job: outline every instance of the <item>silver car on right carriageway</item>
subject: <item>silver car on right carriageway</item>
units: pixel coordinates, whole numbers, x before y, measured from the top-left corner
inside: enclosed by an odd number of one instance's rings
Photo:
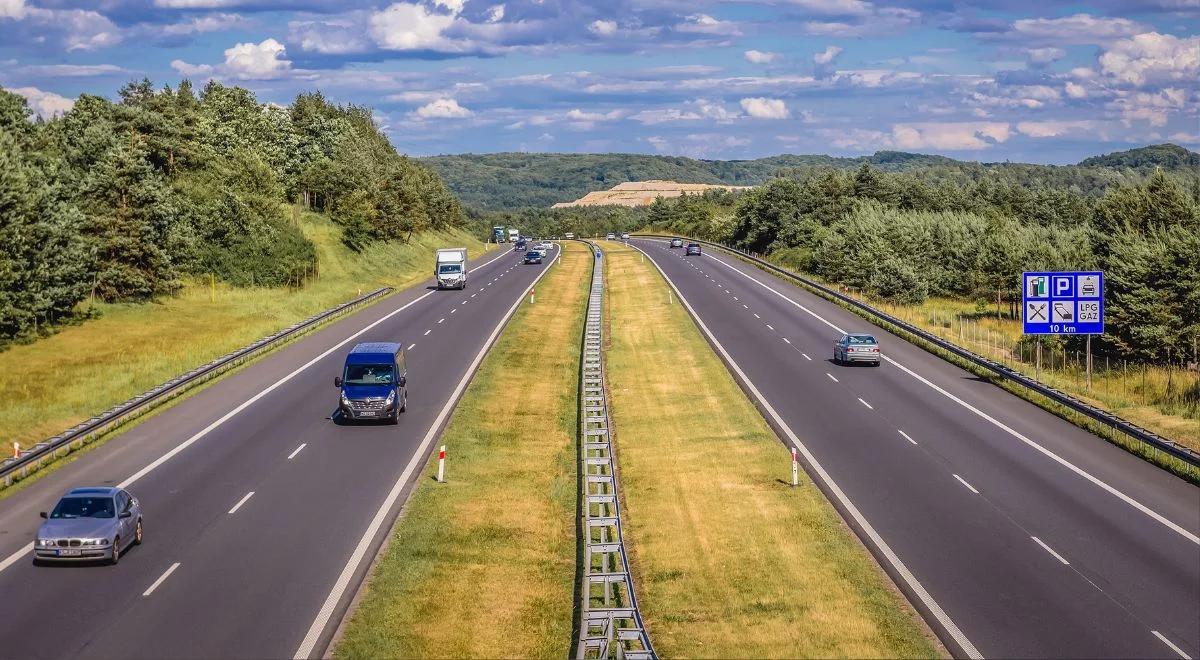
[[[872,335],[863,333],[849,333],[843,335],[835,345],[833,359],[836,364],[852,364],[856,362],[862,362],[877,366],[881,364],[881,353],[879,343]]]

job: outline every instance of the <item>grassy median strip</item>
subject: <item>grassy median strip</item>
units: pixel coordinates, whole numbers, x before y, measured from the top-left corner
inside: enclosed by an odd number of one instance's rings
[[[525,303],[485,360],[456,409],[443,439],[448,448],[447,483],[436,484],[436,460],[430,462],[375,569],[333,655],[343,658],[412,657],[565,657],[571,648],[576,548],[576,499],[579,354],[591,262],[587,249],[567,242],[563,258],[538,286],[536,304]]]
[[[319,214],[297,212],[297,223],[317,247],[321,274],[298,289],[238,288],[198,280],[187,283],[179,295],[146,304],[96,304],[100,318],[62,329],[54,335],[29,344],[12,346],[0,353],[0,436],[8,450],[14,440],[26,447],[167,380],[313,314],[385,285],[400,288],[431,276],[435,249],[452,245],[469,245],[475,258],[481,257],[483,245],[463,232],[417,234],[409,244],[379,243],[355,253],[341,243],[339,228]]]
[[[790,488],[789,455],[702,336],[678,300],[670,302],[667,285],[649,261],[625,246],[605,245],[611,346],[607,354],[613,423],[627,530],[639,603],[657,652],[664,657],[929,657],[943,653],[916,616],[813,483]]]

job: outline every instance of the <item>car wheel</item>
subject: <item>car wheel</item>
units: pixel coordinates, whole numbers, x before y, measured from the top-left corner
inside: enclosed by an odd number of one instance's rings
[[[141,545],[143,541],[143,528],[142,521],[143,520],[139,519],[136,524],[134,540],[133,545]]]
[[[833,361],[835,365],[840,365],[841,361],[838,353],[836,351],[833,355]]]
[[[120,537],[115,537],[112,546],[112,555],[109,560],[109,564],[114,566],[118,564],[120,559],[121,546],[120,545]]]

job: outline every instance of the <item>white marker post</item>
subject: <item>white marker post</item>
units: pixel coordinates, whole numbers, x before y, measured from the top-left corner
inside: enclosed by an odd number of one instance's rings
[[[797,450],[794,446],[791,450],[792,466],[792,487],[798,487],[798,461]]]
[[[535,301],[535,289],[531,288],[530,292],[529,303],[534,305]]]
[[[442,445],[439,450],[437,482],[444,483],[445,460],[446,454],[446,446]]]
[[[20,458],[20,446],[18,442],[13,442],[13,459]]]

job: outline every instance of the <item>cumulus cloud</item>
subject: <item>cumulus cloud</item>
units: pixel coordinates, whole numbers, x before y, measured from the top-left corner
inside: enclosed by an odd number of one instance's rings
[[[1046,66],[1065,57],[1066,53],[1064,49],[1056,47],[1043,47],[1026,49],[1026,55],[1030,63],[1035,66]]]
[[[840,47],[832,45],[827,47],[823,50],[813,55],[813,63],[820,65],[827,65],[832,63],[844,50]]]
[[[63,114],[70,110],[74,104],[74,99],[68,98],[55,93],[41,90],[35,87],[18,87],[9,90],[25,98],[34,114],[46,119]]]
[[[744,52],[744,57],[748,62],[756,64],[768,64],[776,61],[779,57],[778,53],[753,50],[748,50]]]
[[[401,51],[445,49],[449,45],[442,33],[454,23],[457,12],[448,14],[432,11],[423,5],[402,2],[393,4],[381,11],[374,13],[369,20],[369,33],[380,47],[390,50]],[[461,2],[457,5],[461,10]]]
[[[24,0],[0,0],[0,19],[6,18],[13,19],[21,19],[25,17],[26,9]]]
[[[750,117],[762,119],[788,119],[789,113],[784,100],[759,97],[742,98],[739,102],[744,112]]]
[[[1189,81],[1194,84],[1200,76],[1200,36],[1181,38],[1168,34],[1150,32],[1136,35],[1131,38],[1117,41],[1102,54],[1099,59],[1101,72],[1119,82],[1138,86],[1150,83],[1162,83],[1182,81]]]
[[[1145,26],[1127,18],[1096,17],[1086,13],[1081,13],[1070,16],[1057,18],[1038,18],[1020,19],[1013,22],[1009,36],[1021,39],[1058,44],[1099,44],[1123,37],[1128,37],[1145,31]]]
[[[1131,126],[1136,122],[1144,122],[1153,127],[1161,127],[1166,125],[1170,115],[1183,109],[1187,103],[1187,92],[1181,88],[1166,88],[1155,92],[1127,91],[1118,91],[1116,97],[1107,104],[1108,108],[1117,112],[1125,126]]]
[[[487,16],[487,21],[491,23],[496,23],[504,19],[506,8],[504,4],[498,4],[488,9]]]
[[[1082,85],[1072,81],[1067,81],[1064,87],[1064,91],[1069,98],[1076,99],[1082,99],[1087,97],[1088,95],[1087,89]]]
[[[286,75],[291,67],[291,62],[284,58],[285,46],[271,37],[257,44],[251,43],[239,43],[225,51],[225,73],[239,79],[267,79],[276,78]]]
[[[471,117],[474,113],[459,104],[456,100],[448,98],[440,98],[418,108],[410,114],[417,119],[459,119]]]
[[[1021,121],[1016,124],[1017,133],[1034,138],[1048,138],[1057,137],[1070,133],[1076,133],[1094,130],[1098,123],[1091,120],[1047,120],[1043,121]]]
[[[681,32],[720,36],[740,36],[740,31],[736,23],[731,21],[723,21],[706,14],[695,14],[689,16],[681,23],[675,26],[675,30]]]
[[[629,116],[634,120],[649,125],[661,124],[670,122],[703,121],[707,120],[722,123],[727,123],[739,117],[740,113],[728,109],[723,102],[704,98],[699,98],[687,102],[677,108],[659,108],[644,110]]]
[[[588,30],[594,34],[605,37],[614,35],[618,31],[618,26],[616,22],[611,20],[596,20],[588,25]]]

